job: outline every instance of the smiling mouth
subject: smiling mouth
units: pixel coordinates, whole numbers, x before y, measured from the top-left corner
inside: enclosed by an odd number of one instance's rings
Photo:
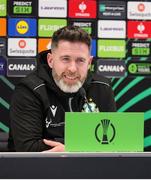
[[[71,80],[75,80],[79,78],[77,77],[75,77],[64,75],[65,78]]]

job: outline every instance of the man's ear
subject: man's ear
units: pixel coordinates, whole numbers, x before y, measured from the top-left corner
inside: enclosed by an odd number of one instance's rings
[[[88,66],[89,64],[88,69],[90,69],[93,58],[93,56],[90,56],[89,62]]]
[[[52,68],[53,64],[53,60],[52,55],[53,54],[49,53],[47,55],[47,62],[50,68]]]
[[[90,56],[89,64],[90,66],[93,60],[93,56]]]

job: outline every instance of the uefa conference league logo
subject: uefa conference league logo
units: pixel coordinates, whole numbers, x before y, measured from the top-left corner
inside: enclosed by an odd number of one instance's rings
[[[108,144],[112,142],[114,140],[116,132],[115,129],[114,125],[109,121],[111,120],[106,119],[102,119],[104,120],[100,120],[102,121],[96,126],[95,131],[95,136],[97,141],[102,144]]]

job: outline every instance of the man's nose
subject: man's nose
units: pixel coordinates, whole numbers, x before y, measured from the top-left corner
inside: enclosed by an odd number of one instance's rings
[[[69,64],[68,69],[69,70],[73,73],[77,71],[77,67],[76,62],[73,61]]]

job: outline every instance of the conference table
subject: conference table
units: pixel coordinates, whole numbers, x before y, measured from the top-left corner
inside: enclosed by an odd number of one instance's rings
[[[132,178],[139,179],[147,179],[145,178],[151,179],[151,152],[144,152],[140,153],[136,152],[132,153],[132,152],[128,153],[124,152],[120,153],[115,152],[113,153],[107,152],[109,153],[82,152],[76,153],[72,152],[56,153],[46,153],[38,152],[36,153],[32,152],[25,153],[21,152],[19,153],[15,152],[11,153],[7,152],[2,152],[0,155],[0,179],[4,178],[9,179],[84,179],[120,179],[134,179]]]

